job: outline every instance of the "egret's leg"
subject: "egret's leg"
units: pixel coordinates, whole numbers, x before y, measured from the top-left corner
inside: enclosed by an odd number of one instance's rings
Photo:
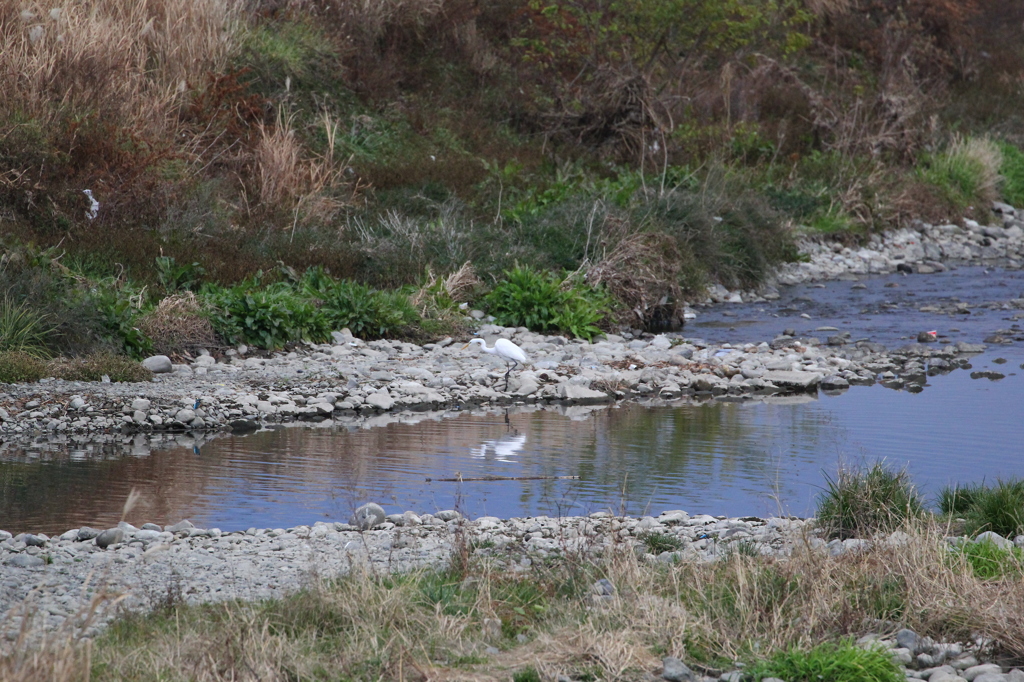
[[[513,364],[507,367],[507,371],[505,377],[505,389],[506,393],[508,389],[508,384],[509,376],[512,370],[518,365],[518,361],[512,360]]]

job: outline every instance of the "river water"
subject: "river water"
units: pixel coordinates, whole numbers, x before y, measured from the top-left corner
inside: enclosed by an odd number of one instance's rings
[[[120,520],[122,503],[133,486],[144,494],[128,521],[168,524],[187,517],[199,526],[233,530],[251,527],[284,527],[324,520],[345,520],[362,501],[377,501],[389,512],[459,509],[472,517],[577,514],[601,510],[639,514],[675,509],[718,515],[812,515],[815,499],[841,462],[856,465],[882,460],[895,467],[906,467],[925,496],[933,497],[943,485],[1024,476],[1023,343],[998,344],[972,360],[972,370],[931,377],[924,391],[915,394],[876,386],[852,388],[838,395],[796,396],[768,401],[684,403],[653,407],[632,403],[611,406],[413,414],[373,428],[283,427],[246,435],[217,437],[200,448],[144,445],[139,440],[117,447],[81,444],[72,450],[5,450],[0,461],[0,529],[54,533],[83,525],[106,527]],[[709,308],[684,333],[714,341],[760,341],[788,328],[823,337],[836,332],[814,330],[832,326],[892,347],[913,339],[918,331],[934,329],[947,339],[977,342],[998,330],[1014,331],[1013,310],[985,307],[984,303],[1024,297],[1023,273],[966,268],[938,275],[909,277],[892,276],[787,288],[778,302]],[[954,314],[918,312],[931,305],[946,309],[957,303],[969,304]],[[1007,376],[1001,380],[971,379],[976,370],[995,370]],[[544,477],[509,481],[471,480],[487,476]]]

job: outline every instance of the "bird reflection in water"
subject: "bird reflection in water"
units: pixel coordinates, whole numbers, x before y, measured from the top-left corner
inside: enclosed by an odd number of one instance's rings
[[[521,450],[525,444],[527,439],[526,435],[514,432],[503,435],[497,439],[486,441],[472,451],[475,458],[490,459],[501,462],[513,462],[510,458]]]

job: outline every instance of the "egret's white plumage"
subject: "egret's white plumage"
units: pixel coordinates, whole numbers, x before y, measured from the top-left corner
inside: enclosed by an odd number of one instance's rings
[[[520,364],[526,363],[528,359],[524,351],[517,345],[508,339],[500,338],[496,340],[493,347],[488,347],[484,339],[474,338],[463,348],[467,348],[473,344],[479,344],[482,350],[487,353],[500,357],[506,361],[512,363],[508,368],[505,377],[505,385],[506,391],[508,386],[508,378],[511,371]]]

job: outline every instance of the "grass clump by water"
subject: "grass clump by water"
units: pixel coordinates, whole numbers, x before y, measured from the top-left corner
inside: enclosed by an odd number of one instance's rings
[[[669,552],[681,550],[685,544],[680,539],[674,536],[661,533],[650,532],[646,532],[638,536],[644,546],[649,553],[657,555],[665,552]]]
[[[921,179],[935,187],[944,198],[954,207],[963,208],[970,206],[986,207],[998,197],[999,173],[1003,163],[1000,147],[989,138],[967,137],[955,137],[946,150],[937,154],[925,156],[918,172]]]
[[[0,300],[0,351],[14,351],[38,357],[49,357],[48,345],[51,336],[55,331],[47,316],[32,309],[25,301],[17,302],[9,295],[4,295]]]
[[[835,479],[826,475],[826,489],[819,497],[816,516],[819,525],[829,538],[844,539],[894,531],[909,520],[923,516],[924,509],[921,499],[912,483],[906,470],[896,471],[879,462],[867,469],[840,467]]]
[[[903,682],[905,676],[902,670],[893,663],[887,651],[860,648],[848,641],[837,643],[827,643],[805,650],[794,648],[779,653],[767,660],[757,662],[748,670],[755,682],[771,676],[789,682]]]
[[[1011,539],[1020,534],[1024,534],[1024,479],[1013,479],[1006,481],[1000,481],[991,486],[980,484],[946,487],[939,493],[939,509],[944,514],[964,518],[964,531],[972,536],[985,531],[991,531]]]
[[[1003,180],[1001,187],[1001,195],[1004,200],[1014,206],[1024,206],[1024,152],[1018,147],[1007,142],[1002,142],[998,144],[1002,155],[1002,163],[1000,170]]]

